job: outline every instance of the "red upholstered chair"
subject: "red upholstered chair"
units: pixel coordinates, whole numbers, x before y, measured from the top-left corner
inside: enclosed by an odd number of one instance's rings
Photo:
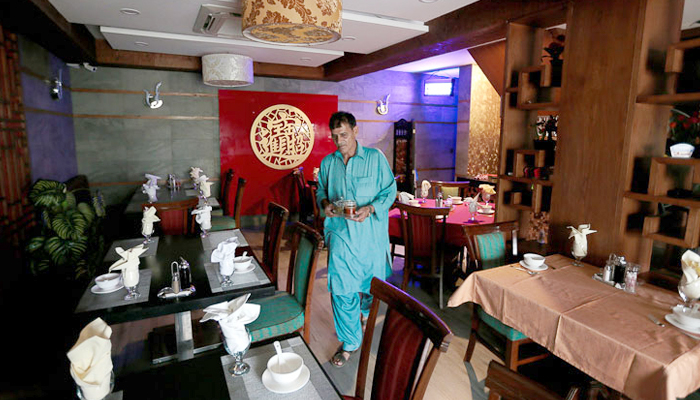
[[[199,199],[195,197],[181,201],[165,203],[154,203],[156,204],[142,203],[141,208],[156,206],[157,214],[161,221],[155,226],[159,226],[162,233],[168,235],[179,235],[192,233],[194,230],[194,216],[191,215],[191,211],[197,207]]]
[[[441,352],[446,352],[453,335],[448,326],[427,307],[406,293],[388,283],[377,278],[372,279],[370,292],[374,297],[362,346],[356,385],[355,396],[343,396],[347,400],[360,400],[364,398],[372,340],[379,308],[381,301],[388,306],[380,338],[374,370],[371,394],[371,399],[394,399],[417,400],[422,399]]]
[[[272,278],[272,283],[277,286],[278,270],[278,262],[280,246],[289,212],[286,208],[271,201],[268,206],[268,212],[265,229],[263,247],[262,266]]]
[[[396,206],[400,211],[400,217],[405,247],[405,261],[403,282],[401,288],[405,290],[412,275],[424,278],[438,279],[439,285],[439,303],[440,309],[444,307],[443,294],[443,284],[445,268],[452,268],[455,264],[461,250],[457,248],[452,248],[446,244],[446,220],[449,213],[449,208],[438,208],[416,207],[397,202]]]

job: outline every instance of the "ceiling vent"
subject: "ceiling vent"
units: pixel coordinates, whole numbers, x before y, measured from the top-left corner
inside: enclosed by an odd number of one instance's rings
[[[193,31],[197,33],[201,33],[213,36],[217,36],[222,27],[228,22],[234,19],[240,20],[242,13],[242,8],[227,7],[217,5],[205,4],[200,6],[200,9],[193,28]]]

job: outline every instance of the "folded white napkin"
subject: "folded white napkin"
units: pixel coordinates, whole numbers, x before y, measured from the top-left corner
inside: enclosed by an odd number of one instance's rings
[[[158,184],[158,180],[162,178],[161,177],[146,173],[144,177],[148,180],[146,184],[149,186],[156,186],[156,188]]]
[[[242,351],[246,349],[250,343],[250,338],[244,326],[256,320],[260,313],[260,305],[254,304],[246,304],[251,294],[246,294],[228,302],[224,302],[212,305],[204,309],[205,315],[200,321],[201,323],[211,320],[219,321],[228,349],[233,352]]]
[[[408,204],[409,200],[413,200],[415,197],[415,196],[409,193],[405,192],[400,192],[398,196],[399,202],[406,204]]]
[[[191,180],[196,180],[200,175],[200,174],[202,171],[202,169],[198,167],[191,167],[190,176],[193,179]]]
[[[488,184],[480,184],[479,187],[479,189],[483,191],[485,194],[489,194],[492,195],[496,193],[495,190],[495,186]]]
[[[593,233],[598,231],[590,229],[591,224],[580,224],[577,229],[572,226],[567,226],[568,229],[570,229],[569,239],[574,238],[574,241],[572,249],[572,255],[577,256],[585,257],[587,254],[587,240],[586,236]]]
[[[691,250],[687,250],[682,256],[681,260],[682,268],[683,273],[687,284],[695,281],[699,278],[700,270],[700,256]]]
[[[211,215],[212,207],[207,205],[203,205],[192,211],[192,213],[195,217],[196,222],[199,223],[202,230],[207,230],[211,229]]]
[[[124,283],[125,286],[130,287],[136,286],[138,284],[139,276],[139,267],[140,261],[139,256],[148,249],[142,244],[140,244],[127,250],[117,246],[115,250],[121,259],[114,262],[109,268],[109,272],[121,270]]]
[[[147,195],[151,203],[157,202],[157,196],[156,192],[159,188],[156,186],[149,185],[147,184],[143,184],[142,187],[142,193],[148,194]]]
[[[235,252],[239,244],[239,240],[237,236],[234,236],[218,244],[216,249],[212,253],[211,258],[211,262],[216,262],[220,263],[220,273],[227,276],[233,273]]]
[[[146,207],[143,212],[142,223],[142,235],[151,235],[153,232],[153,223],[161,220],[156,214],[156,210],[157,211],[155,207]]]
[[[204,197],[206,198],[211,197],[211,187],[213,184],[213,182],[208,182],[208,177],[205,175],[200,175],[199,177],[194,180],[198,183]]]
[[[431,185],[429,181],[425,180],[423,180],[421,184],[421,197],[424,198],[428,197],[429,191],[431,187]]]
[[[110,339],[112,330],[102,319],[97,318],[85,327],[81,332],[77,341],[67,354],[71,363],[70,368],[71,375],[75,381],[81,388],[85,400],[96,400],[104,398],[110,392],[110,380],[113,367],[111,356],[111,343]]]

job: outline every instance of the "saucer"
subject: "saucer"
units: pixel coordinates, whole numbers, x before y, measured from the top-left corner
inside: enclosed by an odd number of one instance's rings
[[[463,203],[463,201],[453,201],[452,204],[455,205],[462,205]]]
[[[95,294],[106,294],[115,292],[123,288],[124,288],[124,284],[120,282],[116,287],[109,289],[105,290],[100,288],[99,286],[95,285],[91,287],[90,291]]]
[[[700,328],[695,328],[689,327],[685,325],[680,322],[675,314],[668,314],[664,316],[666,320],[667,321],[678,328],[684,331],[696,334],[700,334]]]
[[[486,209],[480,208],[479,210],[478,208],[478,213],[483,214],[490,215],[495,213],[495,210],[494,210],[490,208]]]
[[[310,376],[310,372],[307,366],[303,364],[298,378],[290,383],[284,384],[278,382],[273,379],[268,369],[263,372],[262,378],[262,382],[265,387],[272,392],[282,394],[294,392],[302,388],[309,380]]]
[[[520,261],[519,264],[525,268],[532,271],[543,271],[547,269],[549,267],[545,264],[543,264],[539,267],[532,267],[528,265],[523,261]]]
[[[250,272],[254,270],[255,269],[255,265],[251,262],[251,263],[246,269],[242,270],[235,270],[235,268],[233,274],[242,274]]]

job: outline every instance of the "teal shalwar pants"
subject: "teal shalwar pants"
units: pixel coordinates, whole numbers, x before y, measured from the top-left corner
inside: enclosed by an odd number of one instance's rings
[[[353,351],[359,348],[362,342],[362,330],[360,317],[360,313],[367,318],[372,302],[373,296],[366,293],[351,293],[344,295],[331,295],[334,322],[337,336],[339,341],[343,343],[343,350],[348,351]]]

